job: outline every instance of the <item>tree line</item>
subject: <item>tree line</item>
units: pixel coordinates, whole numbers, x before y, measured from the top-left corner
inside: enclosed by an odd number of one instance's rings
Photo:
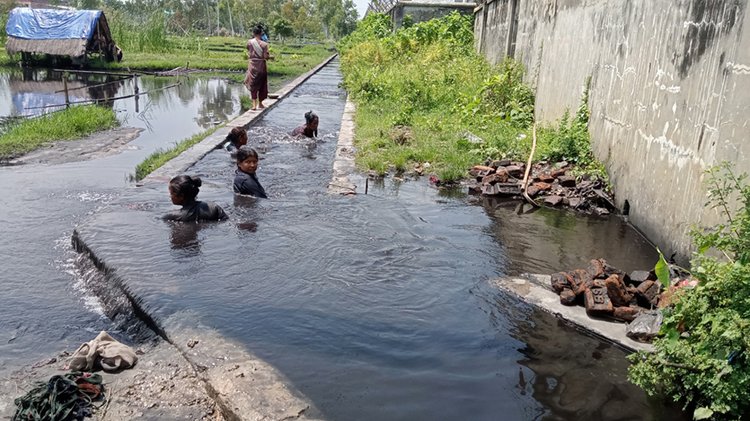
[[[156,15],[161,16],[169,33],[177,35],[236,36],[249,36],[254,26],[262,24],[269,37],[282,40],[291,37],[303,39],[338,39],[350,33],[355,29],[358,16],[353,0],[128,0],[77,0],[73,6],[82,9],[102,9],[119,11],[134,19],[146,20]]]

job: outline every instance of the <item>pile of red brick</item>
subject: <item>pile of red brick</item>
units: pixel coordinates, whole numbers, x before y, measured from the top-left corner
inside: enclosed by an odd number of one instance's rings
[[[590,260],[589,266],[585,269],[578,269],[567,272],[559,272],[552,275],[551,280],[552,289],[559,294],[561,303],[568,306],[584,305],[589,316],[608,317],[623,321],[632,321],[642,310],[654,308],[660,303],[661,285],[656,279],[656,275],[651,271],[634,271],[629,275],[611,266],[603,259]]]
[[[578,178],[572,174],[572,168],[566,161],[553,164],[541,162],[532,166],[528,182],[527,193],[532,198],[538,197],[540,203],[551,207],[566,206],[584,212],[602,215],[609,214],[614,208],[611,197],[607,192],[604,184],[601,180],[595,179]],[[508,160],[497,160],[484,165],[474,166],[469,172],[472,178],[468,183],[470,193],[491,196],[520,196],[522,192],[522,181],[525,170],[525,164]]]

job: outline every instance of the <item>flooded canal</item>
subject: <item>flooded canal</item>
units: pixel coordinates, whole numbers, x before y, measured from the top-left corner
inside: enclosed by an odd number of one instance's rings
[[[112,105],[123,126],[141,128],[140,135],[117,154],[100,159],[53,165],[0,166],[0,187],[3,193],[4,210],[0,216],[0,254],[3,258],[3,270],[0,276],[0,374],[21,364],[27,364],[65,349],[76,348],[81,342],[89,340],[101,329],[113,329],[112,324],[97,307],[97,300],[81,289],[77,268],[72,264],[76,256],[70,249],[70,238],[74,226],[87,215],[97,211],[133,185],[130,179],[136,165],[158,148],[165,148],[182,139],[239,114],[238,94],[243,92],[240,84],[231,85],[220,79],[182,79],[179,88],[153,91],[177,81],[166,78],[141,77],[139,81],[140,91],[154,92],[140,98],[137,113],[134,99],[117,101]],[[33,114],[41,109],[26,109],[64,102],[59,72],[40,70],[32,72],[5,68],[0,71],[0,116]],[[134,92],[133,80],[113,84],[106,93],[99,88],[71,90],[71,98],[89,99],[96,95],[125,96]],[[69,89],[104,83],[100,75],[84,75],[69,83]]]
[[[492,287],[489,281],[501,275],[528,271],[549,272],[580,266],[593,257],[603,257],[624,270],[652,267],[657,257],[641,236],[617,218],[586,218],[559,211],[517,212],[517,202],[482,200],[431,188],[424,179],[404,182],[389,180],[371,184],[369,194],[344,197],[326,193],[345,96],[339,86],[338,62],[334,61],[274,108],[250,130],[250,144],[261,152],[259,177],[271,199],[263,200],[236,198],[230,189],[235,167],[224,150],[213,151],[189,171],[205,180],[198,199],[216,201],[227,211],[230,221],[204,224],[174,224],[159,220],[171,208],[165,184],[127,190],[78,226],[83,240],[117,274],[157,322],[187,312],[275,366],[317,407],[317,416],[333,420],[424,420],[445,419],[572,420],[585,419],[612,420],[678,419],[678,415],[657,403],[648,401],[642,391],[627,382],[624,351],[579,333]],[[320,140],[292,139],[288,134],[311,108],[320,115]],[[91,277],[85,287],[92,291],[108,278]]]

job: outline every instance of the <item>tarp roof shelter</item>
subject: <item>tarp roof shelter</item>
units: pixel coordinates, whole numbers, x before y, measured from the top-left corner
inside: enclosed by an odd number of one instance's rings
[[[26,7],[18,7],[10,11],[6,28],[7,35],[6,48],[9,53],[32,53],[76,57],[80,57],[92,52],[104,54],[107,59],[112,60],[117,56],[118,49],[111,37],[110,30],[103,12],[98,10],[78,10],[34,9]]]

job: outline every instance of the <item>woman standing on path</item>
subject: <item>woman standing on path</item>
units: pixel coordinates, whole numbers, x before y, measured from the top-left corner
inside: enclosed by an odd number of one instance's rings
[[[248,63],[248,69],[244,83],[247,88],[250,92],[253,104],[251,110],[255,110],[264,108],[262,101],[267,98],[268,94],[267,73],[267,65],[266,61],[272,59],[269,53],[268,44],[260,39],[264,31],[260,26],[256,26],[253,30],[254,37],[248,41],[247,45],[249,62]]]

